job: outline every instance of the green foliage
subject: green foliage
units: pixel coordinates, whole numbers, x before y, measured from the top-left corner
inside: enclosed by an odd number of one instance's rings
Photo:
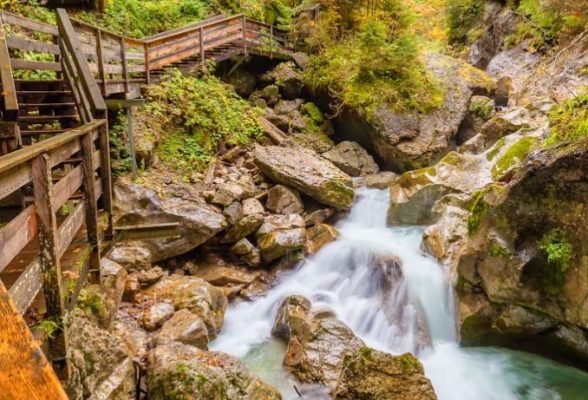
[[[562,142],[573,141],[579,140],[588,137],[588,94],[583,94],[565,101],[553,108],[549,115],[551,134],[545,144],[550,145]]]
[[[500,245],[500,244],[493,242],[490,247],[489,252],[490,255],[496,257],[510,257],[510,252],[505,248]]]
[[[561,289],[563,282],[565,273],[570,267],[571,260],[573,259],[573,246],[567,239],[563,231],[559,229],[553,229],[545,234],[539,241],[539,248],[547,257],[549,269],[547,272],[546,287],[547,292],[551,294],[557,294]]]
[[[468,34],[474,26],[481,16],[484,10],[484,0],[449,0],[447,5],[448,33],[448,39],[451,44],[467,44]]]
[[[441,104],[443,97],[443,91],[430,77],[420,59],[420,47],[416,36],[405,29],[395,29],[381,20],[365,20],[357,32],[346,34],[343,39],[328,46],[311,58],[309,67],[304,77],[308,85],[314,88],[327,87],[340,102],[348,106],[365,110],[369,117],[380,105],[389,104],[399,111],[409,109],[427,112]]]
[[[190,24],[207,17],[212,12],[211,2],[207,0],[185,0],[181,1],[173,0],[111,0],[107,2],[105,12],[100,14],[84,11],[76,16],[87,22],[100,25],[113,32],[139,38]]]
[[[78,295],[77,304],[77,308],[84,310],[91,313],[102,317],[106,315],[107,311],[102,297],[98,294],[92,290],[82,289]]]
[[[488,189],[482,189],[475,194],[473,198],[472,204],[470,208],[470,215],[468,218],[468,232],[470,236],[474,235],[477,232],[481,222],[481,220],[486,214],[489,208],[489,204],[485,201],[485,197],[488,192]]]
[[[588,27],[588,3],[583,0],[521,0],[516,9],[524,18],[517,28],[517,31],[506,39],[506,46],[511,47],[519,43],[524,40],[528,40],[528,46],[531,51],[538,50],[544,47],[547,43],[551,43],[558,39],[564,38],[578,34]]]
[[[55,333],[59,330],[59,326],[58,322],[52,319],[48,318],[40,321],[36,324],[34,328],[37,328],[41,330],[46,338],[50,338],[51,339],[55,338]]]
[[[141,116],[157,120],[167,130],[162,136],[157,150],[160,160],[175,169],[188,171],[201,170],[219,153],[230,147],[237,145],[246,145],[260,137],[262,131],[257,121],[260,111],[252,107],[235,93],[233,88],[212,75],[206,74],[201,78],[183,75],[178,71],[171,71],[158,85],[150,87],[146,95],[147,101],[146,107],[140,112]]]
[[[131,170],[132,159],[130,154],[128,142],[126,134],[126,117],[122,111],[119,117],[119,123],[110,126],[109,131],[110,144],[111,166],[112,176],[117,177]]]
[[[492,174],[495,179],[499,177],[515,165],[515,164],[524,160],[531,149],[535,144],[537,140],[535,137],[523,137],[509,147],[492,168]]]

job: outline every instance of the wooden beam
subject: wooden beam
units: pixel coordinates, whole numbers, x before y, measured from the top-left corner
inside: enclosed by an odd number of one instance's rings
[[[49,34],[53,36],[58,36],[58,29],[53,25],[43,23],[26,18],[4,11],[0,11],[2,19],[5,24],[15,25],[29,30],[41,32]]]
[[[36,210],[34,205],[30,205],[16,217],[0,230],[0,272],[4,269],[37,234],[37,225]]]
[[[60,35],[65,45],[71,54],[76,67],[76,71],[79,77],[85,92],[91,102],[94,112],[98,112],[106,110],[106,106],[103,99],[99,88],[95,80],[90,71],[87,60],[82,50],[79,40],[66,11],[61,8],[57,10],[57,19]]]
[[[2,322],[0,326],[0,400],[29,400],[34,399],[57,400],[67,400],[68,398],[63,389],[58,378],[48,362],[40,347],[39,343],[33,336],[9,295],[3,283],[0,281],[0,318]]]
[[[12,71],[9,52],[6,40],[6,35],[2,21],[0,17],[0,82],[2,86],[2,93],[4,100],[4,108],[8,111],[16,112],[19,110],[18,105],[15,86]]]
[[[70,373],[67,358],[67,336],[63,318],[65,311],[61,280],[61,270],[57,234],[56,211],[53,207],[53,188],[51,170],[49,163],[49,155],[41,154],[33,160],[32,170],[34,194],[39,226],[39,239],[40,263],[43,274],[43,286],[46,308],[46,317],[54,321],[58,326],[58,330],[53,338],[49,338],[49,346],[50,358],[60,378],[68,379]]]
[[[90,134],[86,134],[80,138],[81,143],[82,167],[84,175],[84,197],[86,220],[86,225],[88,241],[91,247],[90,252],[89,265],[89,269],[93,274],[95,278],[99,278],[100,260],[100,252],[99,254],[100,244],[97,202],[97,198],[95,188],[95,178],[94,149],[94,143]],[[85,280],[89,270],[85,267],[78,279]]]
[[[50,54],[59,55],[60,51],[58,46],[54,44],[40,41],[30,40],[13,36],[11,37],[6,37],[6,41],[9,49],[20,49],[25,51],[29,51],[33,52]]]

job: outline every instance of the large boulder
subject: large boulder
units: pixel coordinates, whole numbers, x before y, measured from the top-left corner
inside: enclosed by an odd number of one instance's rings
[[[369,149],[382,160],[386,167],[400,172],[428,166],[445,153],[456,134],[468,110],[468,105],[472,95],[488,93],[491,89],[493,82],[483,71],[475,69],[465,62],[445,55],[429,53],[426,57],[427,67],[445,90],[444,99],[440,107],[428,113],[421,114],[415,111],[397,112],[392,105],[380,107],[367,119],[364,113],[354,110],[345,110],[341,116],[338,125],[339,131],[346,137],[357,141]]]
[[[304,248],[306,241],[306,228],[295,228],[293,229],[277,230],[262,235],[258,237],[257,242],[263,258],[267,263],[287,255],[298,252]]]
[[[268,194],[266,204],[267,209],[278,214],[300,214],[304,209],[304,205],[301,200],[300,195],[294,190],[282,185],[276,185],[268,191]]]
[[[342,322],[332,317],[322,318],[318,316],[313,318],[310,327],[303,329],[290,331],[291,335],[284,359],[284,367],[301,381],[305,383],[319,383],[327,387],[332,391],[336,388],[339,378],[344,367],[345,356],[353,353],[364,346],[363,341],[356,336],[351,329]]]
[[[399,356],[395,356],[371,349],[367,347],[363,347],[352,354],[346,356],[344,368],[333,395],[334,400],[354,400],[358,399],[373,400],[437,400],[431,381],[425,377],[423,367],[416,357],[408,353]]]
[[[216,352],[208,352],[177,342],[156,347],[149,355],[147,387],[149,398],[155,400],[180,399],[196,399],[200,400],[215,399],[248,400],[278,400],[282,398],[277,390],[263,382],[249,371],[245,365],[238,359],[227,354]]]
[[[208,330],[208,335],[211,339],[215,338],[222,326],[224,321],[224,315],[228,301],[222,291],[200,278],[191,276],[171,275],[163,278],[153,285],[148,288],[141,291],[142,296],[147,300],[156,299],[160,301],[165,300],[169,301],[174,305],[176,310],[186,309],[202,319],[206,325]]]
[[[69,341],[68,354],[72,369],[72,375],[66,386],[69,398],[73,400],[79,400],[91,398],[106,400],[134,400],[136,396],[136,374],[134,362],[134,354],[120,335],[100,327],[93,318],[78,310],[69,317],[68,336]]]
[[[161,329],[157,334],[155,341],[156,345],[159,346],[174,342],[177,342],[197,347],[202,349],[206,349],[209,341],[208,332],[206,325],[202,319],[185,309],[183,309],[174,314],[171,318],[164,323]]]
[[[338,144],[332,149],[324,153],[323,156],[343,171],[351,176],[356,177],[379,173],[379,168],[372,156],[356,142],[349,141],[345,141]]]
[[[286,62],[280,64],[270,71],[265,78],[273,81],[280,91],[283,97],[287,99],[294,99],[300,95],[304,84],[302,75],[294,62]]]
[[[311,303],[306,297],[294,295],[284,299],[279,308],[276,316],[272,330],[272,335],[287,341],[293,336],[305,336],[310,333],[311,321],[310,313],[311,309]]]
[[[272,180],[297,189],[324,204],[340,209],[349,209],[353,203],[354,195],[351,178],[328,161],[319,157],[315,152],[302,148],[271,146],[265,147],[257,146],[254,155],[256,164],[260,170]]]
[[[133,244],[149,250],[151,261],[155,262],[168,259],[185,253],[199,246],[207,241],[225,228],[227,224],[224,216],[206,204],[175,197],[161,197],[152,189],[131,183],[119,182],[114,186],[114,204],[115,224],[124,226],[129,225],[151,225],[161,223],[178,223],[177,234],[172,237],[157,238],[134,241]]]

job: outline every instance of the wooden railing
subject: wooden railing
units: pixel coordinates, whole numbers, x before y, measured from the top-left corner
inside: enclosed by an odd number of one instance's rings
[[[47,313],[46,317],[59,325],[58,335],[49,339],[51,360],[61,365],[65,362],[66,333],[62,325],[66,310],[74,308],[79,293],[89,273],[96,275],[99,270],[99,260],[100,238],[97,200],[102,196],[105,212],[111,212],[112,201],[106,120],[95,120],[81,127],[13,152],[0,158],[0,201],[25,187],[32,189],[34,202],[5,224],[0,230],[0,273],[32,242],[38,241],[38,257],[31,262],[10,288],[9,292],[19,312],[24,313],[42,288],[44,294]],[[84,222],[90,250],[80,270],[73,273],[79,276],[72,293],[66,293],[64,289],[60,260]],[[67,203],[72,207],[66,218],[58,225],[57,211]],[[68,200],[77,192],[82,192],[82,200]]]

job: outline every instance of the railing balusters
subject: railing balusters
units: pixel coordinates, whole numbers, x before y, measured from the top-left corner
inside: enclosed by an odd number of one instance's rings
[[[96,49],[98,61],[98,72],[99,76],[102,81],[102,93],[104,97],[108,96],[107,87],[107,77],[105,73],[104,52],[102,36],[102,33],[100,29],[96,29],[95,31]]]
[[[68,362],[66,358],[67,336],[63,318],[65,311],[61,279],[61,273],[60,258],[58,252],[56,212],[53,203],[53,185],[51,169],[48,162],[49,158],[46,152],[35,158],[32,163],[32,176],[36,209],[39,227],[38,239],[39,238],[40,263],[43,274],[43,285],[47,318],[55,322],[58,326],[55,336],[49,339],[50,358],[59,377],[68,380],[70,374]]]
[[[246,18],[244,14],[242,17],[242,38],[243,42],[244,54],[246,56],[248,55],[247,40],[247,34],[246,29],[247,25],[246,22]]]
[[[127,60],[126,55],[126,51],[125,38],[121,36],[120,41],[120,53],[122,69],[122,74],[124,82],[125,94],[129,95],[129,80]]]
[[[144,53],[144,60],[146,79],[146,83],[149,85],[151,83],[150,74],[150,60],[149,47],[148,43],[144,43],[143,45]]]
[[[204,39],[204,28],[200,26],[199,35],[200,55],[201,62],[204,63],[205,61]]]

